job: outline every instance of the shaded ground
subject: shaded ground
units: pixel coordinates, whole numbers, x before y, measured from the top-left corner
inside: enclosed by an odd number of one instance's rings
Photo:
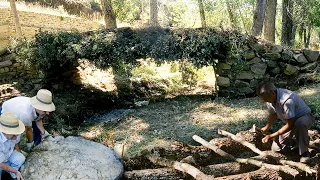
[[[221,129],[234,133],[244,130],[249,130],[254,123],[259,127],[265,126],[266,118],[266,111],[263,104],[257,97],[231,100],[220,97],[213,98],[209,96],[183,96],[151,102],[146,106],[141,107],[127,106],[122,106],[114,107],[104,101],[112,96],[93,89],[66,87],[64,90],[55,90],[55,102],[57,106],[57,111],[52,113],[46,124],[51,133],[62,135],[79,135],[84,137],[104,144],[116,150],[125,159],[135,157],[140,154],[143,149],[149,149],[156,146],[165,148],[172,147],[176,142],[195,146],[193,145],[200,145],[191,138],[196,134],[207,140],[219,137],[216,130]],[[320,86],[317,84],[300,88],[299,93],[311,107],[314,114],[318,116],[320,111]],[[119,119],[115,122],[99,123],[89,123],[88,121],[91,117],[106,114],[114,108],[130,108],[134,109],[130,113]],[[20,92],[14,90],[10,90],[6,87],[7,91],[2,91],[2,101],[16,94],[32,96],[36,93],[35,87],[29,87],[19,88]],[[275,131],[280,124],[279,120],[270,131]],[[319,125],[318,117],[313,128],[318,129]]]

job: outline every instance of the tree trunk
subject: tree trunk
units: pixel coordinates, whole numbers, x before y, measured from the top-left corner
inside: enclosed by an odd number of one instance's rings
[[[253,23],[251,32],[253,36],[261,36],[263,25],[265,15],[266,5],[266,0],[256,0],[256,5],[254,14],[253,19]]]
[[[17,36],[17,37],[21,37],[22,35],[21,25],[20,22],[18,13],[16,7],[15,0],[10,0],[10,6],[14,17]]]
[[[282,19],[282,26],[281,41],[281,45],[286,46],[292,47],[292,43],[291,41],[293,30],[293,21],[292,17],[293,11],[293,0],[283,0],[282,8],[283,12]]]
[[[306,34],[306,39],[305,48],[309,48],[310,47],[310,43],[311,31],[312,27],[310,23],[308,26],[307,36]]]
[[[150,0],[150,25],[153,26],[158,26],[158,4],[157,0]]]
[[[105,23],[107,29],[113,29],[117,28],[116,19],[116,15],[112,8],[111,0],[101,0],[102,11],[103,11]]]
[[[275,41],[275,22],[276,12],[277,0],[267,0],[266,12],[265,16],[264,25],[264,38],[269,41],[274,43]]]
[[[233,1],[230,2],[230,0],[226,0],[225,2],[226,4],[228,13],[232,28],[234,29],[238,29],[239,27],[237,19],[234,11],[232,10],[234,9],[231,3],[233,3]]]
[[[203,5],[203,1],[202,0],[198,0],[199,9],[200,13],[202,27],[203,28],[207,27],[206,26],[205,14]]]

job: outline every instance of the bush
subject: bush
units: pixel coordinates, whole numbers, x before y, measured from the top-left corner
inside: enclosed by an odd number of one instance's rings
[[[66,72],[71,71],[77,64],[77,58],[84,58],[94,62],[97,66],[102,68],[111,66],[117,72],[130,72],[124,68],[126,64],[133,65],[136,63],[136,59],[149,57],[154,59],[159,62],[183,59],[187,59],[193,64],[198,67],[205,65],[214,65],[217,58],[226,58],[229,47],[229,43],[228,34],[220,33],[213,29],[183,29],[173,30],[158,28],[152,28],[133,30],[129,28],[124,28],[113,31],[105,30],[83,33],[75,32],[54,32],[40,31],[32,41],[23,41],[15,47],[19,60],[29,64],[34,64],[43,77],[47,80],[55,79],[61,81],[62,75]]]

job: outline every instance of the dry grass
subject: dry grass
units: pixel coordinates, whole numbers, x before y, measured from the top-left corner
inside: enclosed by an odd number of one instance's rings
[[[19,11],[25,11],[37,13],[44,14],[48,14],[58,16],[70,17],[74,17],[74,15],[70,15],[62,8],[64,7],[60,7],[56,9],[52,8],[45,7],[35,4],[28,4],[24,2],[16,2],[16,6]],[[9,1],[5,0],[0,0],[0,9],[3,8],[10,8],[10,4]]]

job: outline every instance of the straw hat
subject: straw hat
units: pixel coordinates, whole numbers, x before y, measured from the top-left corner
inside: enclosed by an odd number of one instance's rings
[[[53,102],[52,101],[52,93],[48,90],[44,89],[40,89],[37,94],[36,96],[32,97],[30,101],[32,106],[37,109],[42,111],[46,111],[50,112],[55,111],[55,106]]]
[[[19,120],[16,114],[9,112],[4,112],[0,117],[0,131],[7,134],[15,134],[15,135],[23,133],[25,131],[25,127],[22,121]]]

